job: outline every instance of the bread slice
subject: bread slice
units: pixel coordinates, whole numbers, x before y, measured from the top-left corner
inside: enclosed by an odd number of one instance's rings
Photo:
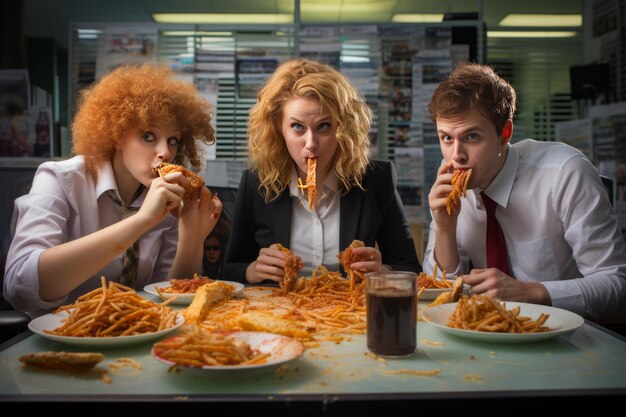
[[[300,326],[296,323],[282,318],[277,317],[267,313],[255,312],[249,312],[239,315],[237,320],[239,325],[243,330],[267,332],[283,335],[300,339],[308,340],[312,338],[308,331]]]
[[[217,281],[204,285],[198,288],[192,302],[182,313],[187,323],[201,322],[211,308],[221,302],[229,298],[235,288],[234,286],[221,281]]]
[[[457,277],[452,287],[451,291],[447,291],[439,295],[433,302],[429,304],[429,307],[444,304],[450,303],[457,302],[461,296],[463,291],[463,280],[461,276],[457,276]]]
[[[104,359],[104,355],[100,353],[84,353],[58,352],[51,351],[47,352],[40,352],[23,355],[18,359],[28,366],[44,369],[66,371],[76,373],[80,373],[87,372]]]
[[[193,191],[199,189],[204,186],[204,181],[202,177],[183,167],[179,165],[163,162],[156,169],[157,173],[162,177],[170,173],[175,172],[182,172],[186,179],[187,183],[185,187],[185,191],[184,198],[189,198],[189,197]]]

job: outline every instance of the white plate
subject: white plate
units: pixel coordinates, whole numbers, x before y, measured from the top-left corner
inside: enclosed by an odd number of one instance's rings
[[[167,299],[171,298],[175,296],[177,298],[171,302],[172,304],[183,305],[189,305],[192,301],[196,293],[162,293],[163,298]],[[144,291],[156,296],[159,297],[159,293],[157,292],[157,288],[162,289],[170,286],[169,280],[164,282],[161,282],[150,284],[144,287]],[[233,294],[235,294],[241,291],[245,286],[241,283],[237,282],[220,280],[222,282],[235,286],[235,291],[234,289]]]
[[[506,309],[510,310],[518,306],[520,307],[520,315],[529,317],[533,320],[537,319],[541,313],[549,314],[550,316],[544,325],[551,328],[552,330],[539,333],[503,333],[476,331],[448,327],[447,323],[449,317],[456,308],[456,303],[443,304],[425,309],[422,314],[424,320],[444,331],[457,336],[483,341],[506,343],[522,343],[531,342],[553,338],[567,332],[573,331],[584,324],[584,319],[580,316],[574,313],[558,308],[534,304],[511,302],[506,302]]]
[[[257,350],[262,353],[269,353],[270,355],[265,363],[250,365],[234,365],[212,366],[194,367],[178,365],[182,367],[205,372],[222,373],[235,373],[243,371],[268,371],[272,370],[280,365],[295,359],[303,353],[305,349],[302,343],[295,339],[286,336],[262,332],[232,331],[234,332],[220,332],[220,334],[248,343],[252,349]],[[175,363],[160,356],[153,346],[152,350],[152,354],[154,358],[168,365],[175,365]]]
[[[45,333],[44,330],[52,331],[62,325],[62,320],[67,317],[67,313],[63,311],[59,313],[44,315],[29,322],[28,326],[31,331],[45,338],[53,340],[58,342],[80,346],[107,347],[115,347],[139,343],[155,339],[170,333],[184,324],[185,319],[181,314],[177,314],[176,321],[174,326],[157,332],[126,336],[106,337],[85,337],[63,336]]]

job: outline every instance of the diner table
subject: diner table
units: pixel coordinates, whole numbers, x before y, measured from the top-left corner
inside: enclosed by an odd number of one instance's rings
[[[548,340],[525,343],[496,343],[473,340],[446,333],[424,321],[418,321],[418,349],[412,357],[400,359],[383,359],[368,353],[365,335],[350,335],[340,342],[322,341],[319,347],[308,348],[301,356],[272,370],[213,372],[187,368],[175,370],[151,357],[153,341],[135,345],[95,349],[61,344],[28,331],[0,345],[0,402],[18,402],[22,407],[65,405],[73,401],[97,411],[104,407],[128,411],[131,405],[152,406],[156,411],[182,410],[187,406],[205,407],[209,410],[285,413],[289,415],[344,413],[357,410],[366,414],[386,412],[415,404],[423,409],[450,410],[453,405],[506,405],[508,412],[533,406],[539,400],[566,400],[572,407],[589,398],[623,398],[626,393],[626,339],[590,321],[573,331]],[[44,371],[25,368],[18,359],[22,354],[42,351],[96,351],[104,354],[106,359],[97,366],[104,369],[118,358],[133,358],[144,368],[125,367],[109,373],[111,381],[106,383],[99,373],[71,374],[55,371]],[[435,375],[420,375],[424,371],[438,371]],[[154,296],[141,292],[145,297],[157,301]]]

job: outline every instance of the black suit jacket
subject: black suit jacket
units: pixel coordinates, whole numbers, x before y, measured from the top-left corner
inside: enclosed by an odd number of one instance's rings
[[[354,187],[340,197],[340,218],[339,245],[341,249],[348,247],[353,240],[357,239],[372,247],[377,243],[382,256],[382,262],[395,270],[421,272],[422,268],[417,258],[413,241],[400,197],[396,189],[396,174],[391,162],[372,161],[362,182],[364,190]],[[276,243],[289,247],[292,207],[292,201],[287,188],[276,200],[266,203],[259,191],[260,182],[255,172],[246,169],[242,176],[236,200],[229,247],[220,278],[234,281],[245,282],[245,270],[258,256],[260,249]]]

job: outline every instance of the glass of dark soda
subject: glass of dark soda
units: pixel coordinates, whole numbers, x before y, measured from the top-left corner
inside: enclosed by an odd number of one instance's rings
[[[374,272],[366,274],[366,304],[367,326],[367,345],[369,350],[375,354],[383,357],[394,358],[408,357],[414,354],[416,348],[417,332],[416,326],[417,306],[416,288],[417,278],[416,274],[412,272],[393,271],[389,272]]]

